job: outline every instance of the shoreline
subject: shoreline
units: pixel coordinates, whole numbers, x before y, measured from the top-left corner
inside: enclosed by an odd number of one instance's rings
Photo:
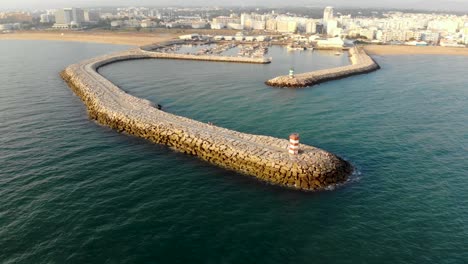
[[[17,31],[9,33],[0,34],[0,40],[44,40],[59,41],[82,42],[107,44],[126,45],[138,47],[151,44],[163,42],[176,38],[181,35],[198,32],[201,34],[214,34],[215,31],[206,29],[196,31],[192,29],[156,29],[152,32],[108,31],[97,30],[93,31],[71,31],[67,30],[47,31]],[[229,30],[220,30],[218,34],[227,33],[233,33]]]
[[[19,31],[12,33],[0,34],[0,40],[43,40],[60,41],[80,42],[97,43],[136,46],[142,46],[170,40],[176,38],[180,35],[196,32],[193,30],[158,29],[153,32],[120,32],[98,31]],[[449,55],[468,56],[468,48],[445,47],[437,46],[411,46],[389,45],[363,45],[364,50],[370,55],[388,56],[391,55]],[[203,34],[218,34],[227,33],[222,30],[220,31],[206,30],[198,30]]]
[[[36,32],[26,31],[22,31],[13,33],[0,34],[0,40],[44,40],[57,41],[76,42],[99,43],[104,44],[127,45],[136,47],[150,44],[158,42],[162,42],[173,39],[178,36],[176,35],[178,34],[166,32],[157,33],[121,32],[106,32],[98,31],[94,32],[58,31],[45,32],[43,31]]]
[[[370,55],[390,56],[397,55],[449,55],[468,56],[468,48],[447,47],[435,46],[411,46],[389,45],[363,45],[364,50]]]

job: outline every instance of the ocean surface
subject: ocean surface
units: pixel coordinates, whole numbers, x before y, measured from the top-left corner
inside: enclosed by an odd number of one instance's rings
[[[0,41],[0,263],[468,263],[468,104],[467,57],[447,56],[374,56],[383,69],[373,73],[330,82],[306,89],[283,89],[267,87],[263,82],[294,67],[297,72],[347,64],[347,57],[317,52],[287,53],[284,49],[272,48],[273,64],[257,65],[161,60],[126,61],[106,66],[99,71],[127,92],[161,104],[166,111],[248,133],[262,134],[285,138],[292,132],[300,133],[302,142],[333,152],[349,160],[359,171],[349,183],[333,191],[307,193],[283,189],[260,182],[253,178],[219,168],[197,159],[125,134],[120,134],[88,119],[84,106],[59,77],[59,72],[68,65],[84,59],[128,48],[123,46],[42,41]]]

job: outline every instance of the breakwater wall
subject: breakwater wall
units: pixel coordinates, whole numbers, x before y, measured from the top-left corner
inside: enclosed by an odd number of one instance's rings
[[[172,45],[180,45],[189,44],[204,45],[208,45],[214,42],[210,41],[203,41],[183,40],[169,40],[163,42],[155,43],[142,46],[140,46],[140,49],[146,51],[153,51],[162,48],[168,47]]]
[[[154,58],[185,58],[186,56],[175,54],[162,54],[151,52],[147,52],[137,49],[99,57],[71,65],[61,72],[61,76],[75,93],[84,103],[87,108],[89,116],[98,122],[113,129],[146,139],[153,142],[166,145],[181,152],[196,156],[201,159],[224,168],[250,175],[269,183],[295,189],[308,190],[320,190],[345,181],[352,171],[352,165],[335,155],[315,147],[299,143],[299,155],[290,155],[287,150],[290,142],[286,139],[280,139],[267,136],[247,134],[204,123],[168,113],[157,109],[151,102],[128,94],[98,73],[98,68],[104,65],[124,60]]]
[[[168,59],[191,60],[201,61],[222,62],[246,63],[255,64],[266,64],[271,63],[271,59],[262,57],[262,58],[238,57],[225,56],[209,55],[194,55],[190,54],[168,53],[141,50],[139,55],[147,58]]]
[[[339,79],[354,75],[368,73],[380,69],[380,66],[369,56],[366,53],[362,48],[356,47],[352,47],[349,51],[351,65],[315,71],[306,73],[296,74],[292,76],[287,75],[276,77],[265,82],[267,85],[277,87],[298,87],[298,88],[310,86],[332,80]]]

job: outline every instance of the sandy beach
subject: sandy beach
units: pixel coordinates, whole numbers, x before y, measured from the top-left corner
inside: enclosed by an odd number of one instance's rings
[[[177,37],[177,34],[173,33],[149,33],[127,32],[87,32],[65,31],[49,31],[51,32],[43,31],[36,32],[30,31],[26,31],[22,32],[18,32],[6,34],[0,34],[0,40],[10,39],[11,40],[45,40],[64,41],[87,42],[99,43],[116,44],[138,46],[164,41]]]
[[[373,55],[461,55],[468,56],[468,48],[443,47],[437,46],[407,46],[385,45],[368,45],[364,47],[368,54]]]
[[[117,44],[135,46],[140,46],[176,38],[180,35],[194,33],[218,35],[235,34],[235,31],[229,30],[202,30],[158,29],[153,32],[125,32],[117,31],[113,32],[107,31],[21,31],[5,34],[0,34],[0,40],[8,39],[15,40],[44,40],[65,41],[88,42],[112,44]],[[364,48],[370,55],[445,55],[461,55],[468,56],[468,48],[460,48],[433,46],[407,46],[385,45],[365,45]]]
[[[65,41],[88,42],[99,43],[116,44],[136,46],[140,46],[176,38],[181,35],[194,33],[207,34],[235,34],[236,31],[228,30],[221,30],[217,31],[209,30],[174,29],[157,29],[152,32],[127,32],[117,31],[113,32],[107,31],[19,31],[12,33],[0,34],[0,40],[8,39],[13,40],[44,40]]]

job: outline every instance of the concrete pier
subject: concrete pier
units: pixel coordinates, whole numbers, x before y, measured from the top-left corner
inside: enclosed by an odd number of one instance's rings
[[[155,52],[148,52],[137,49],[95,58],[69,66],[61,73],[62,77],[82,100],[86,106],[90,117],[95,120],[118,131],[141,137],[153,142],[166,145],[181,152],[196,156],[215,165],[255,177],[266,182],[291,188],[305,190],[321,190],[333,185],[344,182],[352,171],[351,165],[335,155],[315,147],[302,144],[298,147],[299,151],[297,155],[290,155],[288,151],[289,141],[286,134],[284,140],[267,136],[247,134],[215,126],[168,113],[160,110],[147,100],[135,97],[123,91],[97,72],[98,67],[123,60],[152,58],[191,59],[201,60],[258,63],[265,63],[258,59],[246,58],[182,55],[178,54],[163,54]]]
[[[300,88],[310,86],[332,80],[339,79],[354,75],[372,72],[380,68],[380,66],[369,56],[365,52],[362,48],[354,47],[349,50],[351,65],[321,70],[299,74],[295,74],[294,77],[287,75],[276,77],[265,82],[267,85],[277,87],[295,87]]]

